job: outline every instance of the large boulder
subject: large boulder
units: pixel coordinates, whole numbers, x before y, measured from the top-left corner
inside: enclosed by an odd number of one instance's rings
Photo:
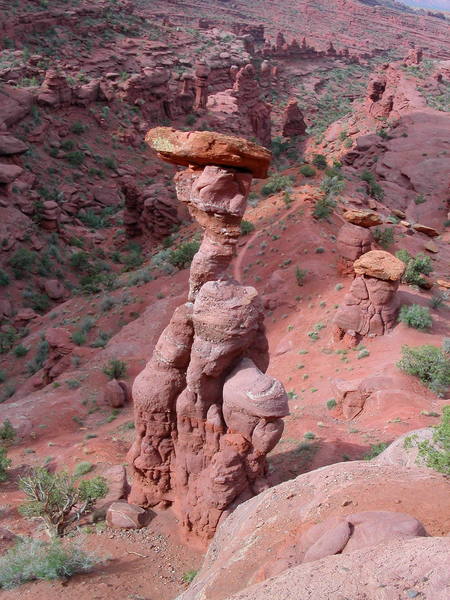
[[[200,166],[213,165],[239,168],[248,170],[257,178],[266,178],[271,159],[271,152],[265,148],[242,138],[206,131],[182,132],[169,127],[158,127],[148,131],[145,139],[148,145],[156,151],[159,157],[168,162],[184,166],[195,165]]]
[[[365,275],[386,281],[391,281],[396,282],[400,280],[405,270],[405,263],[388,252],[380,250],[373,250],[363,255],[355,261],[354,266],[355,273],[358,275]]]
[[[231,598],[278,599],[283,598],[348,598],[366,600],[379,597],[385,600],[404,597],[391,594],[395,582],[402,590],[418,586],[418,590],[445,590],[444,565],[450,550],[450,539],[415,537],[410,536],[437,535],[449,530],[450,516],[448,509],[448,482],[444,475],[393,465],[379,465],[365,460],[339,463],[306,473],[265,491],[241,505],[222,523],[210,545],[202,568],[189,588],[179,596],[179,600],[227,600]],[[276,587],[275,583],[289,580],[295,582],[290,590],[284,585]],[[446,595],[424,595],[428,598],[444,598]],[[344,553],[334,556],[324,555],[340,552],[345,549]],[[371,589],[379,590],[383,595],[377,596]],[[422,561],[410,560],[421,555]],[[398,571],[395,580],[393,568]],[[385,594],[382,584],[388,586]],[[427,565],[422,564],[427,555]],[[428,556],[433,556],[432,566]]]

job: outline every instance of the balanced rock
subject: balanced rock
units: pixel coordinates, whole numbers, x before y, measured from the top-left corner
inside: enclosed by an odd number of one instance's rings
[[[352,209],[344,212],[343,216],[346,221],[355,225],[362,227],[368,228],[374,226],[379,225],[383,222],[380,216],[376,213],[372,211],[366,210],[360,210]]]
[[[405,269],[405,263],[388,252],[379,250],[373,250],[363,255],[355,261],[354,266],[355,273],[358,275],[365,275],[386,281],[391,281],[395,282],[400,280],[404,273]]]
[[[178,307],[157,342],[152,357],[133,385],[136,437],[128,455],[134,473],[130,501],[145,507],[172,504],[185,533],[204,539],[212,538],[219,522],[239,504],[268,487],[266,456],[280,439],[283,429],[282,417],[288,414],[287,396],[282,384],[266,374],[269,362],[268,344],[263,323],[264,310],[257,292],[253,287],[240,285],[227,274],[240,234],[240,227],[253,175],[265,177],[270,161],[270,152],[245,140],[209,132],[184,133],[166,127],[150,130],[146,140],[166,161],[196,166],[175,174],[177,195],[204,231],[202,243],[191,264],[188,302]]]
[[[249,171],[257,178],[266,178],[271,159],[271,152],[265,148],[242,138],[206,131],[185,132],[166,127],[157,127],[148,132],[145,139],[148,145],[156,151],[159,157],[167,162],[185,166],[194,165],[199,166],[214,165],[238,168]]]
[[[354,270],[357,275],[353,281],[349,291],[334,318],[335,330],[334,334],[337,339],[342,339],[346,332],[352,332],[353,336],[382,335],[395,326],[399,306],[399,302],[396,294],[405,268],[404,263],[388,252],[375,250],[368,252],[355,261]]]

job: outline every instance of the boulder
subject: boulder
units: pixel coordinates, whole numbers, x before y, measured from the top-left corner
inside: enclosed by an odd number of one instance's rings
[[[413,229],[428,236],[429,237],[438,237],[440,234],[437,230],[433,228],[419,223],[416,223],[412,225]]]
[[[360,210],[352,209],[344,212],[343,215],[344,219],[350,223],[358,226],[367,228],[378,225],[382,224],[383,222],[382,218],[376,213],[372,211],[366,210]]]
[[[21,154],[28,150],[28,146],[21,140],[8,133],[0,131],[0,156],[4,155],[8,155]]]
[[[0,184],[9,184],[19,177],[23,172],[22,168],[14,164],[9,164],[0,163]]]
[[[400,280],[404,273],[405,269],[405,264],[399,259],[388,252],[379,250],[373,250],[363,255],[355,261],[354,266],[355,273],[359,275],[367,275],[382,280],[395,282]]]
[[[106,522],[109,527],[120,529],[139,529],[143,527],[148,523],[149,513],[141,507],[125,502],[113,502],[106,511]]]
[[[145,139],[148,145],[156,151],[159,157],[168,162],[186,166],[192,164],[198,166],[214,165],[238,168],[248,170],[257,178],[266,178],[271,159],[271,152],[265,148],[242,138],[206,131],[184,132],[167,127],[158,127],[148,131]]]

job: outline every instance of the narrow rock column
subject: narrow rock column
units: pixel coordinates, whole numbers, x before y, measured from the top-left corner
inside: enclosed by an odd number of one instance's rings
[[[283,429],[282,417],[288,414],[287,395],[281,383],[264,373],[269,363],[268,347],[263,321],[263,308],[256,290],[233,281],[226,275],[238,238],[252,176],[265,177],[271,156],[266,149],[241,139],[209,132],[178,132],[169,128],[156,128],[148,133],[146,140],[164,160],[190,167],[175,176],[178,197],[204,229],[203,242],[191,265],[189,301],[177,309],[156,345],[152,358],[133,384],[133,397],[135,408],[136,438],[128,456],[134,470],[134,479],[129,500],[143,506],[172,505],[179,516],[184,531],[204,540],[213,536],[218,524],[235,506],[267,487],[266,455],[280,439]]]

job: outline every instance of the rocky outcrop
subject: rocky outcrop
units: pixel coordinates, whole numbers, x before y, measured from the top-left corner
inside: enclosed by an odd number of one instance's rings
[[[37,97],[38,103],[45,106],[49,106],[53,108],[57,108],[65,106],[69,106],[72,102],[73,95],[73,91],[69,85],[65,77],[55,69],[49,69],[46,73],[44,80],[39,90]]]
[[[170,322],[161,335],[151,359],[132,387],[137,436],[128,456],[135,473],[130,500],[144,507],[173,504],[180,517],[184,531],[203,539],[211,537],[220,521],[241,502],[267,488],[265,456],[280,439],[283,429],[282,417],[288,414],[287,397],[282,384],[265,374],[268,364],[268,346],[264,330],[262,305],[255,288],[243,286],[227,277],[226,270],[231,261],[238,238],[252,176],[251,170],[265,170],[256,160],[261,156],[267,167],[271,157],[264,149],[244,140],[207,132],[182,133],[163,127],[149,132],[146,141],[166,160],[183,165],[187,159],[192,167],[176,175],[177,195],[205,231],[200,249],[191,264],[189,302],[177,308]],[[232,159],[233,167],[226,166]]]
[[[382,335],[395,326],[399,304],[396,294],[405,268],[404,263],[386,251],[373,250],[363,255],[355,261],[354,266],[356,276],[343,303],[336,314],[334,322],[336,339],[341,339],[346,332],[353,336],[356,344],[359,337],[369,335]]]
[[[339,257],[338,264],[338,271],[344,274],[353,274],[353,262],[362,255],[370,251],[374,242],[373,236],[368,228],[362,227],[349,222],[343,225],[340,229],[337,236],[337,249]]]
[[[71,366],[72,353],[75,346],[71,339],[71,335],[69,331],[63,328],[59,327],[46,330],[45,339],[48,345],[48,355],[41,370],[36,375],[33,379],[33,386],[40,387],[47,385],[56,379],[66,370]]]
[[[195,72],[195,78],[194,82],[195,86],[195,94],[194,107],[196,110],[201,109],[205,109],[207,105],[208,97],[208,80],[210,72],[209,66],[204,62],[199,62],[196,67]]]
[[[403,65],[406,66],[415,66],[419,65],[422,61],[423,57],[423,49],[421,48],[411,48],[407,55],[406,56],[403,61]]]
[[[223,600],[231,598],[253,599],[298,598],[300,588],[302,598],[376,598],[379,590],[387,590],[385,598],[398,598],[397,585],[402,590],[410,588],[424,590],[424,597],[433,592],[443,591],[447,583],[442,581],[441,566],[435,569],[411,558],[421,556],[423,561],[431,549],[435,549],[439,565],[443,565],[450,549],[450,539],[423,537],[447,530],[448,518],[447,504],[448,484],[444,475],[393,465],[380,465],[365,461],[340,462],[306,473],[266,491],[237,508],[219,528],[208,550],[202,568],[188,589],[177,600]],[[361,582],[367,582],[361,595]],[[436,518],[443,526],[435,527]],[[435,508],[431,517],[430,504]]]
[[[286,106],[283,117],[282,135],[286,137],[293,137],[303,135],[306,131],[307,126],[304,120],[303,114],[298,105],[297,101],[293,98],[291,98]]]
[[[134,182],[133,178],[129,176],[124,176],[121,182],[121,190],[125,198],[124,217],[124,224],[126,236],[130,238],[145,234],[153,241],[159,241],[168,236],[176,225],[180,224],[180,217],[175,203],[166,190],[157,185],[153,185],[140,190]]]

